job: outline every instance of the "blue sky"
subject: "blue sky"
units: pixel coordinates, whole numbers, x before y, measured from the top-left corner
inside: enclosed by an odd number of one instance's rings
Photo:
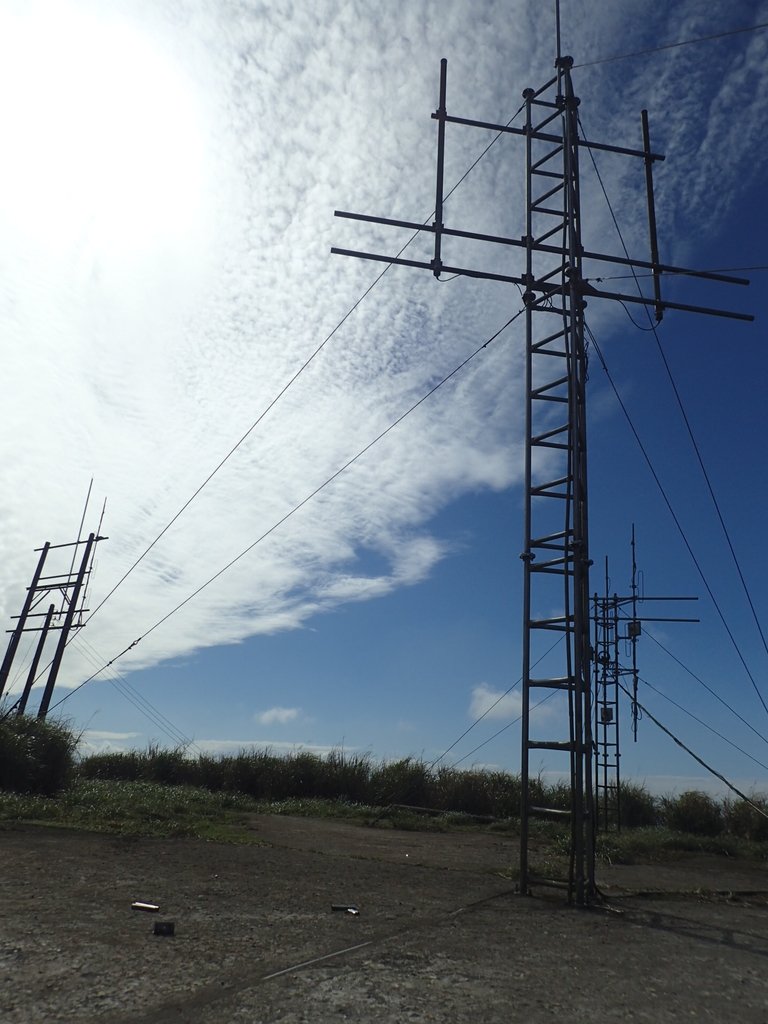
[[[72,539],[92,476],[95,508],[108,498],[90,605],[98,604],[365,291],[382,268],[329,255],[331,245],[395,253],[406,236],[333,218],[334,208],[421,221],[431,212],[434,192],[434,111],[440,57],[449,58],[449,113],[503,122],[519,107],[521,91],[550,76],[554,19],[546,4],[215,3],[187,0],[163,6],[127,0],[0,4],[3,92],[16,98],[1,114],[12,157],[2,171],[0,308],[10,423],[2,459],[3,564],[0,568],[0,610],[6,620],[18,611],[40,544]],[[69,649],[57,700],[142,635],[144,639],[116,664],[124,679],[200,749],[226,751],[253,743],[437,758],[520,675],[522,334],[516,326],[212,585],[150,634],[150,628],[334,473],[500,327],[520,305],[516,290],[470,280],[439,283],[423,272],[394,269],[377,285]],[[699,268],[765,266],[767,31],[761,30],[574,71],[586,132],[618,144],[639,145],[639,109],[648,108],[654,145],[668,156],[655,172],[662,260]],[[672,282],[669,297],[753,312],[754,326],[670,312],[658,332],[762,622],[766,612],[766,554],[760,541],[765,495],[765,271],[754,272],[750,289]],[[590,382],[591,545],[599,588],[607,554],[614,590],[627,591],[632,522],[647,593],[697,595],[700,625],[657,625],[655,636],[765,736],[768,722],[593,355]],[[621,308],[594,301],[588,317],[632,418],[757,683],[768,701],[767,658],[723,540],[652,335],[635,329]],[[562,0],[564,48],[579,63],[768,21],[768,3],[659,4]],[[522,144],[507,138],[491,150],[446,206],[446,221],[459,228],[522,233]],[[92,750],[171,741],[110,684],[105,673],[62,704]],[[651,683],[768,765],[767,743],[727,711],[648,638],[642,639],[639,669]],[[659,789],[703,784],[702,770],[645,721],[637,745],[624,741],[623,771]],[[718,769],[747,787],[768,788],[766,771],[650,691],[641,694],[649,709]],[[519,713],[513,692],[445,760],[518,768],[520,734],[515,726],[470,754]],[[598,164],[631,252],[645,259],[644,190],[639,169],[602,156]],[[585,159],[583,199],[586,244],[620,252],[608,209]],[[473,130],[449,125],[446,182],[457,180],[489,140]],[[514,256],[455,247],[451,258],[514,273]]]

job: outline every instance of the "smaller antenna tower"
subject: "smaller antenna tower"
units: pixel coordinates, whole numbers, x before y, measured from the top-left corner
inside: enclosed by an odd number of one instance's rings
[[[648,597],[640,593],[636,556],[635,528],[633,523],[631,537],[632,571],[630,595],[609,594],[610,584],[607,556],[605,560],[605,594],[601,598],[596,592],[593,599],[594,646],[593,672],[594,680],[595,814],[597,830],[602,831],[619,831],[621,826],[620,741],[620,692],[622,679],[631,679],[632,740],[637,741],[638,710],[637,701],[638,680],[637,649],[643,622],[700,622],[697,618],[651,616],[640,614],[638,606],[646,602],[675,601],[696,601],[697,597]],[[623,644],[624,661],[621,656]]]
[[[59,636],[53,657],[48,666],[48,674],[37,716],[43,720],[47,715],[66,647],[72,634],[84,626],[83,615],[89,611],[85,606],[87,587],[92,572],[97,542],[108,539],[97,532],[82,540],[82,521],[77,541],[56,545],[46,542],[42,548],[35,549],[40,555],[20,615],[11,617],[17,621],[14,629],[8,631],[11,635],[0,669],[0,699],[5,693],[23,634],[29,632],[38,633],[39,637],[21,696],[11,708],[19,715],[25,714],[33,684],[38,680],[38,670],[50,633],[58,630]],[[43,569],[51,567],[49,557],[63,556],[70,550],[72,554],[68,569],[43,576]],[[49,603],[45,611],[38,610],[47,599]],[[77,553],[82,552],[79,564],[75,569]],[[65,562],[52,567],[65,568]],[[99,527],[100,531],[104,513],[103,508]]]

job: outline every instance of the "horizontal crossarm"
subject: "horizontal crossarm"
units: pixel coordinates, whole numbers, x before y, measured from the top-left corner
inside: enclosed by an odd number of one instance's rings
[[[749,279],[721,274],[713,271],[704,271],[585,250],[581,253],[582,259],[599,261],[642,269],[655,270],[665,273],[746,286],[750,284]],[[333,215],[339,218],[403,228],[415,231],[435,232],[435,225],[336,210]],[[456,237],[527,249],[526,240],[444,227],[440,229],[440,234]],[[531,247],[533,251],[558,255],[562,255],[566,252],[562,246],[539,244],[534,241]],[[333,248],[331,252],[339,252]]]
[[[445,273],[473,278],[518,284],[525,287],[532,293],[551,294],[553,290],[551,286],[541,284],[535,281],[526,281],[524,277],[497,274],[466,268],[457,267],[441,264],[441,270]],[[335,254],[414,268],[426,269],[434,272],[434,262],[419,261],[332,247],[331,252]],[[719,317],[745,321],[754,321],[754,315],[731,312],[707,307],[701,307],[663,300],[662,305],[664,309],[692,312]],[[584,286],[584,295],[617,300],[648,306],[657,306],[656,298],[605,292],[595,289],[591,286]]]

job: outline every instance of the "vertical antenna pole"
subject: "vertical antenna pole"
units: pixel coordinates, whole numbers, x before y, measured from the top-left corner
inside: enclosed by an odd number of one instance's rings
[[[638,680],[637,657],[637,647],[638,637],[637,632],[639,625],[637,605],[638,597],[635,528],[633,522],[631,537],[632,563],[632,582],[631,586],[632,596],[632,664],[632,677],[633,681],[632,692],[632,722],[633,740],[637,743],[638,711],[637,702]]]
[[[556,37],[556,64],[558,63],[561,57],[561,31],[560,8],[560,0],[555,0]]]
[[[77,550],[77,546],[82,538],[82,533],[90,499],[93,482],[93,477],[91,477],[86,497],[82,515],[75,544],[73,551],[69,572],[70,577],[72,575],[74,568]]]
[[[573,627],[572,666],[574,685],[569,694],[573,699],[572,729],[573,733],[573,843],[575,896],[581,906],[594,897],[594,820],[592,766],[591,653],[589,613],[589,539],[588,516],[586,389],[587,368],[584,341],[584,302],[582,291],[578,123],[578,98],[574,96],[570,72],[573,58],[565,57],[558,62],[564,94],[563,126],[566,230],[568,254],[567,283],[569,295],[566,334],[571,364],[568,387],[571,413],[571,437],[569,457],[572,479],[571,527],[573,560],[571,585],[566,587],[566,608],[572,617]]]
[[[434,231],[435,237],[434,259],[432,263],[434,276],[439,279],[442,267],[441,256],[441,244],[443,224],[444,153],[445,139],[447,68],[447,58],[441,58],[439,107],[435,114],[438,124],[437,169]]]
[[[663,317],[663,307],[661,303],[660,278],[658,267],[659,259],[652,172],[653,158],[651,154],[648,115],[648,110],[641,110],[645,170],[648,212],[649,231],[654,292],[654,297],[656,301],[655,312],[656,321],[660,322]]]
[[[49,632],[55,609],[55,604],[50,604],[35,653],[28,675],[23,692],[18,704],[17,711],[18,716],[22,716],[25,712],[30,693],[36,677],[39,664],[47,638]]]
[[[38,718],[42,719],[46,717],[70,631],[77,609],[81,592],[96,536],[92,532],[88,538],[76,581],[67,611],[57,647],[38,712]]]
[[[50,548],[50,542],[46,542],[41,552],[40,558],[27,594],[19,620],[10,640],[0,671],[0,697],[3,694],[17,649],[25,627],[27,618],[31,609],[44,564]]]
[[[524,504],[524,549],[521,555],[524,568],[523,607],[523,648],[522,667],[523,693],[521,731],[521,796],[520,891],[525,894],[529,891],[529,865],[528,861],[529,831],[529,760],[527,752],[530,740],[531,598],[531,564],[535,556],[531,543],[531,501],[528,497]],[[531,289],[533,278],[533,189],[531,168],[533,164],[532,147],[532,102],[535,94],[533,89],[527,89],[522,93],[525,101],[526,191],[526,222],[525,226],[526,264],[525,276],[526,290],[523,295],[525,310],[526,358],[525,364],[526,394],[532,393],[533,368],[532,348],[533,342],[532,306],[536,295]],[[533,428],[531,402],[526,401],[525,436],[524,486],[526,496],[530,495],[532,487],[532,451],[529,441]]]

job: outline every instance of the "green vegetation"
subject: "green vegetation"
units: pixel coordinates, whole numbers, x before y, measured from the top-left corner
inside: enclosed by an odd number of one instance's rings
[[[184,751],[150,747],[145,751],[97,754],[76,760],[77,738],[65,724],[14,716],[0,721],[0,822],[23,821],[136,835],[185,836],[250,841],[249,817],[253,812],[346,818],[385,828],[443,830],[480,826],[514,832],[519,814],[520,778],[505,772],[441,767],[434,769],[415,757],[376,763],[370,756],[334,751],[325,758],[305,751],[280,756],[268,750],[244,750],[233,756],[188,756]],[[620,806],[621,832],[598,835],[597,856],[615,863],[655,860],[688,851],[747,856],[768,857],[768,818],[744,799],[719,801],[700,791],[658,798],[636,783],[623,783]],[[566,810],[571,799],[565,783],[546,784],[540,777],[533,781],[535,803]],[[570,836],[562,826],[536,821],[532,826],[555,857],[566,855]],[[768,798],[753,795],[752,802],[768,814]]]
[[[62,722],[39,720],[35,717],[14,715],[0,721],[0,791],[40,794],[51,796],[66,788],[72,780],[75,754],[79,738]]]
[[[726,799],[723,804],[723,814],[728,832],[741,838],[756,842],[768,842],[768,817],[763,815],[768,813],[768,799],[762,795],[752,794],[751,802],[761,809],[765,814],[760,814],[756,809],[744,800],[736,800]]]
[[[658,800],[648,793],[644,786],[630,782],[624,782],[621,787],[619,811],[620,826],[624,829],[633,829],[653,826],[660,823],[660,805]]]
[[[604,833],[597,837],[596,852],[598,859],[615,864],[627,864],[657,862],[673,859],[684,853],[698,853],[734,857],[761,859],[768,857],[768,850],[759,844],[727,833],[713,836],[678,831],[662,826],[628,829],[619,833]]]
[[[212,793],[201,788],[142,782],[103,782],[79,779],[57,798],[30,794],[0,793],[0,823],[23,822],[73,828],[124,835],[167,837],[190,837],[231,841],[248,841],[247,814],[257,809],[254,801],[236,794]]]
[[[677,796],[661,798],[662,814],[664,822],[671,830],[709,837],[720,835],[724,830],[724,814],[722,806],[706,793],[690,791]]]
[[[204,755],[192,759],[183,753],[150,747],[146,752],[113,753],[94,755],[83,759],[78,766],[79,777],[100,780],[142,781],[200,786],[212,791],[239,792],[260,801],[275,802],[297,799],[329,800],[380,808],[396,804],[431,808],[440,811],[508,818],[519,813],[520,791],[518,778],[503,772],[463,771],[446,768],[431,770],[422,760],[407,758],[392,762],[376,763],[368,756],[334,751],[325,758],[309,752],[277,755],[268,750],[243,751],[236,755],[216,758]],[[552,790],[562,804],[560,786]]]

